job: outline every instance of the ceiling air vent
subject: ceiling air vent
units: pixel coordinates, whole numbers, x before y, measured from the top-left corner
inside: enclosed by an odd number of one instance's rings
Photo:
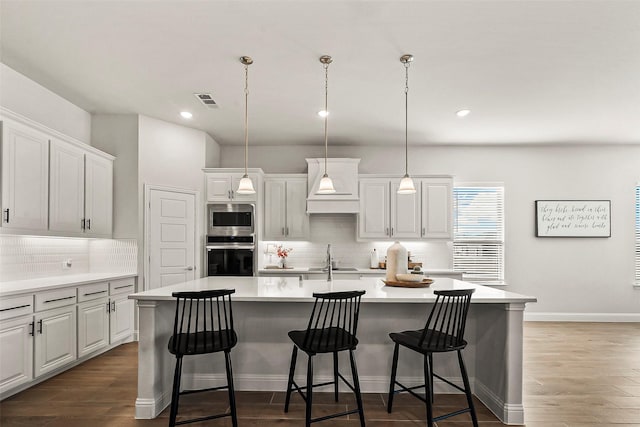
[[[203,104],[209,108],[218,108],[218,104],[216,102],[213,98],[211,94],[201,93],[195,93],[194,96]]]

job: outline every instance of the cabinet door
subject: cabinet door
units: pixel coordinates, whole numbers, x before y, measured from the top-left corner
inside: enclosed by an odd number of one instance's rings
[[[86,220],[85,231],[91,235],[110,236],[112,232],[113,192],[113,161],[88,153],[85,158],[86,159],[85,178],[86,191],[85,204],[85,216]]]
[[[29,316],[0,322],[0,394],[8,390],[30,381],[33,377],[33,317]]]
[[[399,182],[393,182],[391,186],[391,237],[396,238],[420,238],[420,226],[421,222],[420,211],[420,193],[408,194],[396,194],[399,187]]]
[[[128,337],[133,333],[134,309],[134,301],[127,298],[127,294],[120,297],[111,298],[110,329],[110,344]]]
[[[361,180],[360,185],[360,212],[358,218],[358,237],[364,239],[379,238],[383,239],[388,238],[390,234],[389,208],[389,181],[386,179],[376,180],[372,179],[370,180]]]
[[[232,187],[231,176],[227,174],[208,174],[206,180],[207,201],[231,201],[231,189]]]
[[[53,231],[74,232],[82,232],[84,223],[84,151],[76,146],[58,140],[52,139],[50,148],[49,229]]]
[[[35,376],[37,377],[76,360],[76,306],[72,305],[35,314]]]
[[[264,213],[264,240],[280,240],[285,237],[286,227],[286,181],[278,179],[265,179],[265,193],[264,202],[265,206]]]
[[[105,347],[109,344],[109,317],[108,308],[109,300],[105,298],[88,301],[77,305],[78,317],[78,356],[81,357],[88,354]]]
[[[435,178],[431,179],[424,179],[421,184],[422,202],[422,237],[432,239],[447,239],[451,240],[453,237],[453,197],[452,193],[453,189],[453,183],[451,178]]]
[[[300,179],[294,180],[292,179],[287,181],[286,186],[286,226],[285,230],[286,238],[290,240],[307,240],[309,236],[309,217],[306,211],[307,187],[307,183],[306,179]]]
[[[238,194],[236,191],[239,185],[240,180],[245,175],[242,173],[240,174],[232,174],[232,180],[231,191],[233,201],[245,201],[249,202],[253,201],[257,201],[258,181],[258,177],[254,174],[248,174],[253,184],[253,188],[257,191],[253,194]]]
[[[33,230],[47,230],[48,224],[49,143],[48,136],[28,127],[3,118],[2,130],[2,226],[8,228],[17,228]]]

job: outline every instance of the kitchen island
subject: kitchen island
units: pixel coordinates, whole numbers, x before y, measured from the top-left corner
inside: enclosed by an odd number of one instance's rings
[[[154,418],[170,403],[174,358],[166,349],[172,330],[175,306],[172,292],[231,288],[235,289],[233,310],[235,327],[239,341],[232,354],[235,390],[262,390],[285,391],[292,344],[287,335],[289,330],[306,328],[312,305],[314,292],[365,290],[361,305],[356,356],[362,392],[388,392],[393,345],[388,332],[421,328],[435,299],[434,290],[474,288],[465,337],[469,344],[464,353],[474,394],[506,424],[521,424],[525,421],[522,401],[522,370],[523,314],[526,303],[535,302],[536,298],[447,278],[439,278],[428,288],[388,288],[379,278],[365,278],[358,280],[301,280],[296,277],[207,277],[175,285],[133,294],[139,308],[139,350],[138,395],[136,402],[136,418]],[[222,355],[204,355],[185,359],[183,367],[183,388],[200,388],[222,384],[226,380]],[[423,383],[422,359],[417,353],[403,352],[397,379],[408,385]],[[445,355],[434,355],[435,371],[457,383],[461,383],[456,358]],[[331,357],[318,359],[315,376],[320,382],[332,378]],[[434,392],[451,392],[450,388],[436,380]],[[303,383],[304,371],[300,368],[295,374]]]

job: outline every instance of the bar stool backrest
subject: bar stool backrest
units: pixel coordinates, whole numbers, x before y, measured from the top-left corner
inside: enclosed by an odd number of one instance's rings
[[[315,301],[304,339],[304,347],[314,347],[317,351],[327,352],[338,351],[342,349],[353,347],[357,344],[356,336],[361,296],[365,294],[365,290],[352,291],[321,293],[314,293]]]
[[[177,299],[173,332],[173,336],[169,343],[169,350],[174,354],[200,354],[220,351],[227,347],[235,345],[235,337],[231,299],[230,295],[235,293],[235,289],[223,289],[219,290],[175,292],[171,295]]]
[[[475,289],[465,289],[461,290],[449,290],[433,291],[437,297],[426,324],[419,342],[419,346],[422,347],[443,350],[447,350],[464,347],[464,334],[467,316],[470,305],[471,296]]]

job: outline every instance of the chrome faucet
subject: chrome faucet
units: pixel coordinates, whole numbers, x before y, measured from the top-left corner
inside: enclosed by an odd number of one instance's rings
[[[333,277],[332,268],[332,261],[331,248],[331,244],[328,244],[327,249],[327,267],[326,267],[328,275],[327,277],[327,281],[332,281]]]

